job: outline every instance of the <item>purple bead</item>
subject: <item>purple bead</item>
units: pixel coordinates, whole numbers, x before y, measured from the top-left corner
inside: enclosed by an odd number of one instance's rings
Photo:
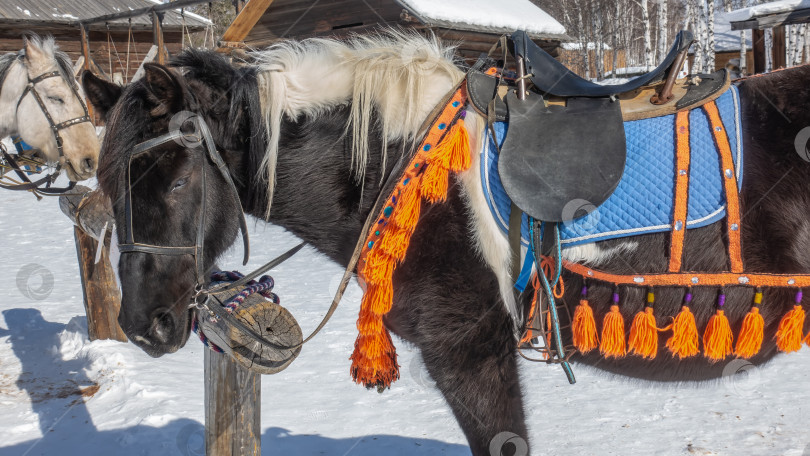
[[[586,296],[588,291],[588,287],[587,286],[583,286],[581,294],[584,296]]]
[[[692,293],[691,292],[687,292],[685,296],[685,299],[684,299],[686,303],[690,303],[692,301],[693,297]]]
[[[795,301],[798,305],[799,304],[802,302],[803,296],[803,291],[801,290],[799,290],[796,295]]]
[[[463,121],[466,117],[467,111],[462,111],[460,115],[460,117]]]
[[[724,306],[726,299],[726,295],[724,294],[720,294],[718,300],[718,306],[722,308]]]
[[[619,303],[620,299],[619,294],[616,292],[614,292],[613,295],[613,302],[615,303]]]

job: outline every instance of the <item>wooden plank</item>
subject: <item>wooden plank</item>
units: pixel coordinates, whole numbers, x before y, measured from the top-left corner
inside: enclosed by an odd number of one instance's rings
[[[773,49],[772,47],[773,55],[773,69],[786,68],[786,48],[785,29],[782,25],[773,29]]]
[[[787,25],[803,23],[807,23],[810,18],[810,8],[793,11],[766,15],[743,21],[731,22],[732,30],[762,29],[772,28]]]
[[[153,43],[157,48],[157,55],[156,59],[159,64],[165,65],[166,61],[166,55],[162,25],[163,14],[153,11],[151,14],[151,18],[153,26],[153,37],[154,35]]]
[[[265,12],[270,5],[272,4],[273,0],[249,0],[222,36],[221,40],[228,42],[236,42],[243,41],[248,34]]]
[[[107,232],[104,241],[105,243],[100,261],[95,263],[95,258],[98,242],[78,227],[74,227],[74,233],[88,325],[89,340],[109,339],[127,342],[126,336],[118,325],[117,319],[120,307],[120,295],[109,258],[109,248],[111,240],[111,233]]]
[[[242,368],[228,356],[205,349],[204,359],[205,405],[205,444],[207,456],[261,456],[261,428],[260,424],[261,394],[261,376]]]
[[[760,74],[765,72],[766,62],[764,31],[759,29],[752,29],[752,36],[753,58],[753,74]]]

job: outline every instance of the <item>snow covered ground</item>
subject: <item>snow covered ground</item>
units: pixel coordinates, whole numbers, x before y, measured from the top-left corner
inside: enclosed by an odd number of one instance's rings
[[[180,352],[154,360],[132,345],[108,341],[88,342],[71,225],[60,213],[55,198],[37,202],[28,193],[0,192],[0,245],[4,275],[0,289],[0,456],[39,455],[203,455],[203,346],[192,338]],[[594,370],[575,366],[578,384],[568,385],[560,368],[522,362],[522,375],[534,455],[810,455],[810,348],[796,354],[784,355],[763,369],[752,369],[742,361],[729,362],[728,370],[748,373],[713,385],[679,387],[644,384],[606,376]],[[393,456],[470,454],[464,438],[451,413],[425,373],[417,351],[397,340],[403,378],[382,396],[353,384],[348,373],[361,291],[354,285],[329,325],[286,371],[262,379],[262,442],[264,455]],[[324,314],[342,271],[309,247],[274,272],[278,293],[308,333]],[[296,240],[278,228],[253,225],[253,267],[290,247]],[[222,266],[238,264],[236,248]]]

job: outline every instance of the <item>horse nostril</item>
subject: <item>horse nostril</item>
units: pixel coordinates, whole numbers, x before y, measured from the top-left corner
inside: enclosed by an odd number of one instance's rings
[[[91,173],[95,170],[95,160],[91,158],[85,158],[82,162],[82,167],[84,172]]]
[[[157,342],[164,344],[168,344],[171,338],[172,333],[174,329],[174,318],[169,311],[153,317],[151,334]]]

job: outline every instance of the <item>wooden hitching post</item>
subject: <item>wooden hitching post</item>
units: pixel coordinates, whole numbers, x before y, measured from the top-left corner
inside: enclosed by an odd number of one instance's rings
[[[260,400],[261,376],[249,371],[238,364],[229,356],[205,348],[204,363],[205,391],[205,438],[206,456],[260,456],[261,452]]]

